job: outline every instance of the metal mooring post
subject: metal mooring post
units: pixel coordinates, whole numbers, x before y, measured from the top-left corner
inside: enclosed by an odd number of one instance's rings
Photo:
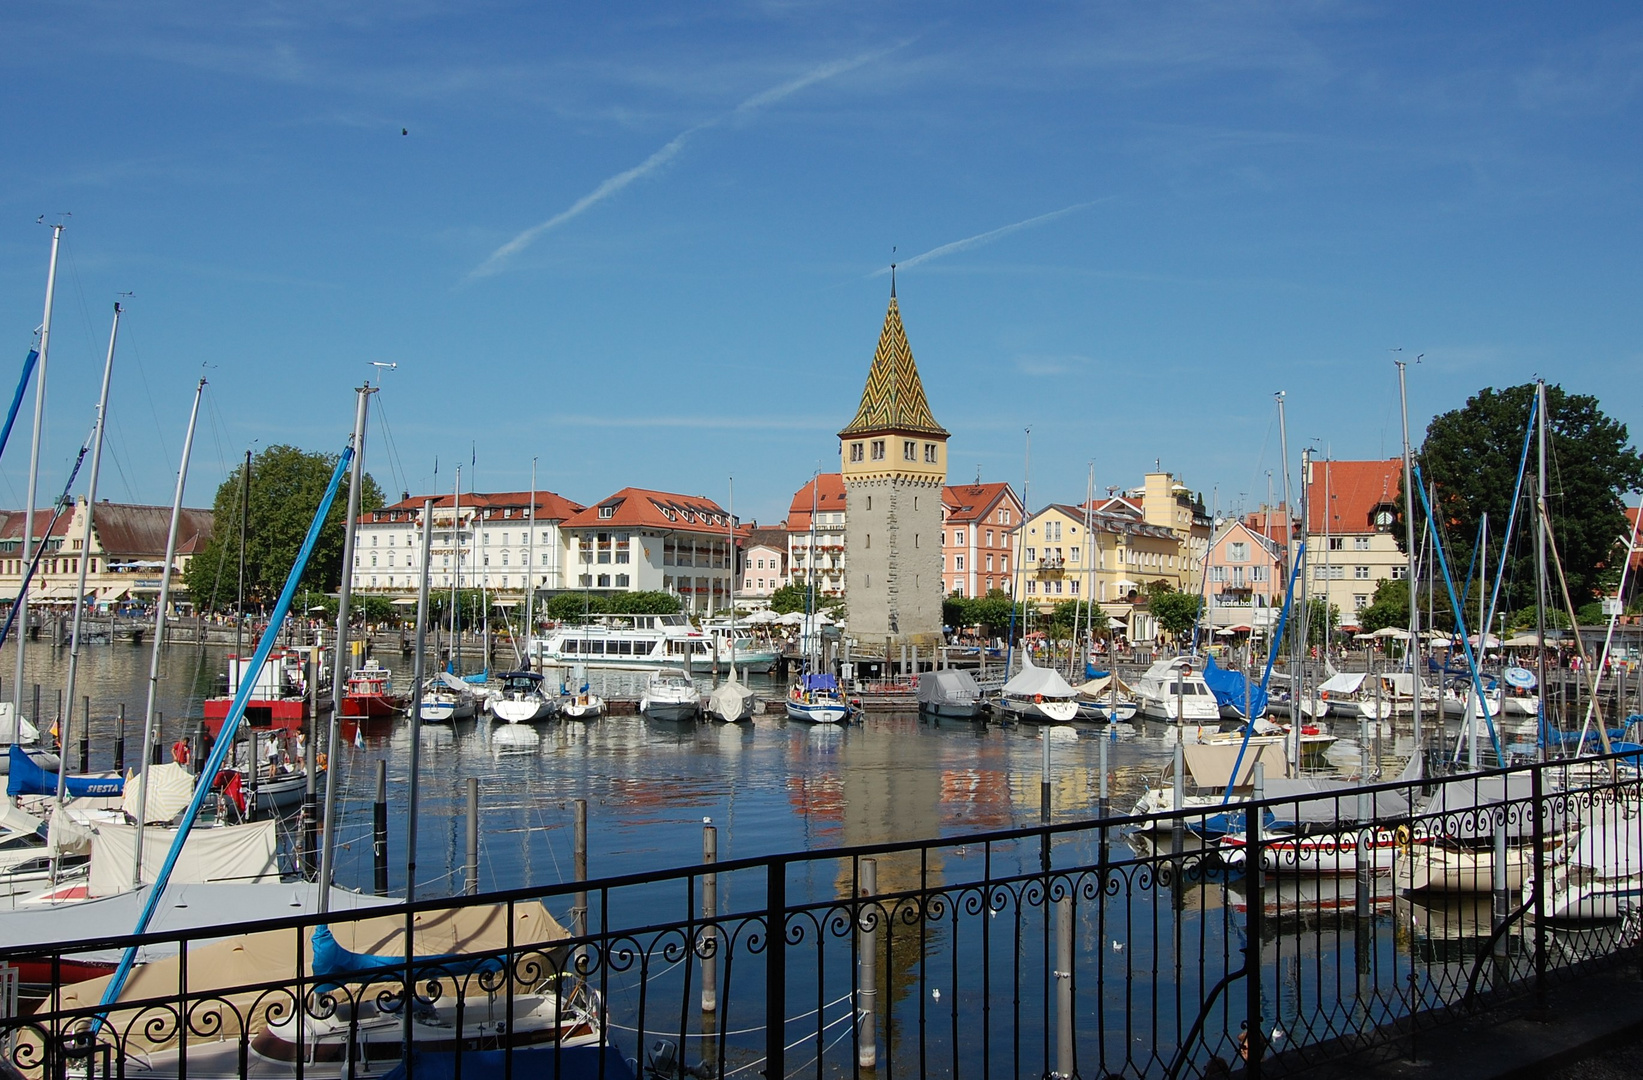
[[[702,973],[701,1010],[705,1013],[717,1012],[717,946],[716,929],[713,923],[717,913],[717,872],[707,872],[703,874],[702,893],[702,916],[706,925],[698,937],[698,944]],[[717,832],[710,819],[705,817],[703,832],[703,866],[711,866],[717,862]]]
[[[1247,905],[1245,980],[1246,990],[1244,1044],[1240,1051],[1245,1060],[1245,1076],[1251,1080],[1259,1080],[1264,1046],[1262,1027],[1262,977],[1261,946],[1264,916],[1264,903],[1262,873],[1262,815],[1265,808],[1260,805],[1264,787],[1264,767],[1258,759],[1254,767],[1255,793],[1246,810],[1245,886]]]
[[[379,896],[387,896],[389,883],[388,868],[388,811],[386,785],[386,759],[379,759],[377,763],[375,797],[373,808],[374,892]]]
[[[84,773],[89,771],[89,750],[90,746],[89,723],[90,718],[89,705],[89,696],[83,696],[82,720],[79,741],[79,770]]]
[[[465,894],[470,895],[477,895],[479,887],[479,786],[477,777],[469,777],[466,784],[467,802],[465,884]]]
[[[781,1080],[786,1077],[784,1040],[786,1015],[785,998],[787,975],[786,936],[787,862],[779,857],[774,857],[767,863],[766,952],[765,1022],[766,1046],[763,1074],[770,1080]]]
[[[866,858],[861,860],[858,893],[861,903],[858,909],[858,1000],[859,1030],[857,1055],[859,1067],[866,1069],[877,1068],[877,933],[878,913],[871,900],[876,894],[876,859]]]
[[[126,765],[126,755],[125,751],[126,739],[125,734],[126,708],[125,703],[120,703],[117,723],[114,756],[114,770],[123,773]]]

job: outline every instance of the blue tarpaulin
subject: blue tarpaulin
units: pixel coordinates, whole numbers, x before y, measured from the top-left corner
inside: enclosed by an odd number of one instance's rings
[[[13,743],[9,752],[9,774],[7,780],[7,795],[14,798],[20,795],[57,795],[58,774],[43,767],[21,746]],[[92,777],[70,776],[66,779],[65,792],[71,798],[119,796],[123,794],[123,779],[119,777]]]
[[[803,691],[838,691],[838,683],[834,675],[830,673],[812,673],[803,676],[801,684]]]
[[[405,972],[406,957],[356,953],[343,947],[337,942],[327,926],[315,927],[312,937],[312,972],[321,981],[315,985],[323,992],[334,990],[341,984],[323,981],[323,977],[334,975],[357,980],[367,979],[377,972],[387,975]],[[454,955],[438,955],[412,960],[413,974],[424,978],[432,971],[449,976],[480,971],[502,971],[502,962],[495,958],[479,958]]]
[[[1219,706],[1233,708],[1242,716],[1246,707],[1246,691],[1248,708],[1254,717],[1264,716],[1267,706],[1267,692],[1262,686],[1251,685],[1243,674],[1223,669],[1216,664],[1213,655],[1206,655],[1202,673],[1204,681],[1214,696]]]

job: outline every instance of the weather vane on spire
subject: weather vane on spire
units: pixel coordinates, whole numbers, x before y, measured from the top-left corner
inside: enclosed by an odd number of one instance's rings
[[[891,291],[891,298],[895,298],[896,294],[896,273],[897,265],[895,258],[897,247],[893,244],[892,251],[892,260],[890,267],[892,276]]]

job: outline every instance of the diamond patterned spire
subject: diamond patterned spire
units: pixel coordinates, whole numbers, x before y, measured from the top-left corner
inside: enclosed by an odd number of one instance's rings
[[[896,298],[892,293],[880,337],[858,411],[849,425],[839,433],[841,437],[877,432],[906,432],[946,437],[949,433],[934,421],[903,327]]]

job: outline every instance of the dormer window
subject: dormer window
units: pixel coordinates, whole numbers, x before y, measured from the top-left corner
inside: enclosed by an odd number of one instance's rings
[[[615,505],[608,505],[599,507],[599,517],[602,519],[609,519],[614,517]]]

